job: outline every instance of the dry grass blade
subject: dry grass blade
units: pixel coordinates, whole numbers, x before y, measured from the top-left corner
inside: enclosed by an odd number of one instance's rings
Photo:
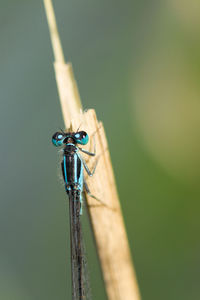
[[[80,125],[82,129],[88,132],[89,136],[95,135],[95,139],[97,148],[97,155],[100,155],[99,163],[94,176],[91,178],[87,178],[88,185],[92,194],[103,201],[106,205],[86,195],[89,208],[90,217],[101,265],[107,293],[109,300],[140,300],[139,291],[131,259],[129,247],[126,233],[118,197],[107,143],[104,129],[102,123],[97,120],[95,112],[92,108],[83,114],[80,98],[72,70],[71,65],[64,62],[64,57],[57,29],[51,0],[44,0],[50,32],[55,58],[55,67],[56,79],[61,102],[61,106],[66,128],[72,127],[75,132]],[[93,163],[92,158],[89,163]]]

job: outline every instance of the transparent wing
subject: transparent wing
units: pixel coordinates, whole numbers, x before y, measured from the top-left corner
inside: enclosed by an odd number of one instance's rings
[[[90,291],[89,287],[87,267],[85,253],[85,248],[84,246],[82,232],[80,216],[81,205],[80,198],[80,191],[75,190],[71,190],[69,193],[69,200],[70,220],[70,224],[71,246],[71,263],[72,285],[72,300],[87,300],[91,299],[90,296]]]

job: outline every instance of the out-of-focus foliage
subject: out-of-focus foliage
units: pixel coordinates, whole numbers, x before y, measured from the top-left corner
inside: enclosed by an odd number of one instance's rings
[[[57,0],[54,4],[63,46],[67,60],[72,61],[84,108],[95,108],[98,116],[104,123],[106,130],[127,230],[143,300],[200,299],[199,279],[200,225],[199,211],[200,143],[200,2],[196,0],[134,1],[71,1]],[[0,106],[1,145],[0,166],[1,175],[0,228],[1,232],[0,251],[0,299],[41,300],[70,299],[69,226],[67,199],[62,183],[58,175],[59,166],[55,148],[51,144],[51,136],[59,127],[63,127],[52,63],[53,57],[45,14],[42,1],[0,0],[0,7]],[[85,222],[87,254],[94,300],[106,299],[98,263],[88,224]]]

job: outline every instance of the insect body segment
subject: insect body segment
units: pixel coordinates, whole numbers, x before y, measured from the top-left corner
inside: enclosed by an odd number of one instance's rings
[[[70,143],[65,146],[63,158],[62,164],[61,162],[63,176],[65,184],[65,187],[67,194],[72,190],[77,190],[80,194],[80,200],[81,204],[82,204],[82,200],[83,182],[83,164],[81,159],[79,155],[78,154],[78,149],[75,145]],[[82,214],[82,205],[81,206],[80,214]]]

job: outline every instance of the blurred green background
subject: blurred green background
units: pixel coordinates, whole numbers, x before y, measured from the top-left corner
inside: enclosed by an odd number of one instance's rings
[[[200,300],[199,270],[200,266],[200,219],[199,215],[200,177],[200,1],[172,0],[158,1],[150,0],[98,1],[56,0],[54,5],[66,59],[72,61],[84,108],[95,108],[99,119],[104,122],[110,148],[120,198],[142,297],[145,300]],[[58,175],[59,166],[56,150],[51,143],[51,136],[63,124],[52,62],[53,56],[44,8],[42,1],[0,0],[0,114],[1,140],[0,169],[1,173],[0,230],[0,300],[58,300],[71,299],[69,252],[68,207],[64,188]],[[89,232],[86,237],[92,292],[95,300],[106,299],[97,258]]]

